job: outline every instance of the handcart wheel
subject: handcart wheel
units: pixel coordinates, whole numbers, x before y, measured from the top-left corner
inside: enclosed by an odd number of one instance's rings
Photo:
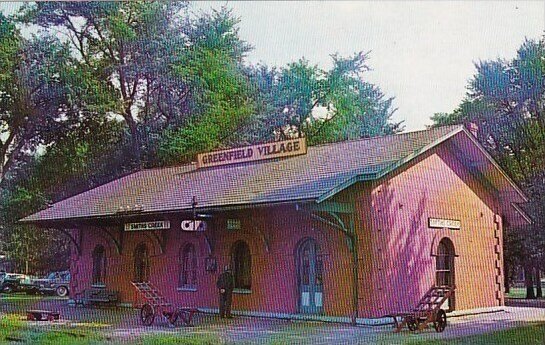
[[[443,332],[446,326],[447,322],[447,318],[446,313],[444,310],[440,309],[436,314],[433,324],[434,327],[437,332]]]
[[[174,326],[176,324],[178,317],[178,311],[173,311],[168,317],[168,322],[172,325]]]
[[[155,311],[152,305],[151,305],[147,303],[142,306],[140,314],[140,318],[143,325],[148,326],[152,325],[154,321],[155,315]]]
[[[407,326],[410,331],[416,331],[418,328],[418,322],[415,317],[410,316],[408,317],[407,318]]]

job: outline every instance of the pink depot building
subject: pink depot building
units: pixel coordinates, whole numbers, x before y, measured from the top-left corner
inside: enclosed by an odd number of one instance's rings
[[[118,291],[120,304],[137,305],[142,303],[130,281],[150,281],[172,303],[217,313],[218,297],[215,281],[225,266],[230,265],[235,277],[233,308],[235,314],[289,318],[327,319],[337,321],[366,323],[393,313],[411,309],[430,287],[436,285],[455,286],[455,293],[443,307],[452,311],[499,308],[504,304],[502,230],[507,226],[517,226],[530,221],[518,205],[526,201],[524,194],[480,145],[470,131],[461,126],[448,126],[415,132],[308,147],[302,138],[198,155],[197,163],[173,167],[142,170],[61,201],[20,221],[66,232],[72,243],[71,298],[87,289],[100,288]]]

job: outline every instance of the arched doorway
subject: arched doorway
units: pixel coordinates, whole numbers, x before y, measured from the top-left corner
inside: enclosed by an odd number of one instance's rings
[[[319,246],[315,240],[311,238],[307,238],[301,242],[298,248],[296,257],[297,261],[298,302],[299,312],[307,314],[321,314],[323,311],[323,261]]]
[[[455,287],[455,249],[451,240],[445,237],[438,243],[436,258],[436,286],[444,286]],[[453,311],[455,307],[454,293],[445,303],[441,308]]]
[[[150,269],[149,258],[149,252],[147,247],[144,243],[140,243],[135,249],[134,254],[134,282],[149,282],[149,273]]]

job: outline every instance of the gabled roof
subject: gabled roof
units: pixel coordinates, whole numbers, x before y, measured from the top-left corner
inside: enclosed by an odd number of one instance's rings
[[[39,222],[107,217],[119,215],[121,207],[140,205],[142,214],[191,210],[195,200],[199,209],[229,207],[240,205],[305,201],[323,201],[360,179],[372,179],[379,178],[401,166],[429,149],[462,132],[470,136],[462,126],[446,126],[420,131],[309,147],[306,155],[278,159],[199,169],[193,164],[174,167],[143,170],[121,178],[56,203],[46,209],[24,218],[22,222]]]

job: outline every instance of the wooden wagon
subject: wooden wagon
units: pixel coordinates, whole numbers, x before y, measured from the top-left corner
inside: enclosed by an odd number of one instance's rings
[[[195,308],[175,307],[163,297],[155,287],[149,282],[131,282],[140,295],[145,301],[144,305],[140,308],[140,320],[142,324],[148,326],[152,325],[157,316],[163,316],[173,327],[179,319],[187,326],[191,326],[192,324],[193,315],[200,311]]]
[[[428,327],[432,324],[434,329],[438,332],[443,332],[447,324],[447,316],[445,310],[441,309],[441,306],[451,297],[454,292],[455,288],[450,286],[432,286],[426,293],[411,312],[399,313],[388,315],[388,316],[394,318],[395,332],[399,332],[406,326],[411,331],[422,330]]]

